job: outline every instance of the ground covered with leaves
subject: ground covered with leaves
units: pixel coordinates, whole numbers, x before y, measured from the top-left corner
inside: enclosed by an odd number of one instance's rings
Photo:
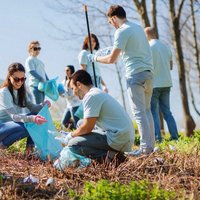
[[[115,167],[115,163],[105,164],[107,163],[99,164],[94,162],[89,166],[85,168],[68,168],[63,171],[59,171],[53,168],[51,161],[47,162],[43,162],[35,157],[29,156],[21,152],[15,153],[4,150],[0,150],[0,156],[1,160],[0,165],[0,199],[90,199],[88,198],[81,198],[76,195],[83,193],[86,182],[88,182],[95,186],[95,184],[102,180],[108,180],[113,183],[118,183],[123,185],[127,185],[134,181],[138,182],[145,179],[150,185],[155,183],[158,189],[173,192],[173,198],[166,197],[165,199],[200,199],[200,148],[198,139],[195,143],[188,140],[175,143],[166,143],[159,146],[160,150],[148,156],[134,157],[128,157],[126,161],[117,167]],[[24,178],[31,175],[39,179],[39,183],[23,183]],[[54,183],[47,186],[46,183],[51,176],[54,180]],[[73,197],[69,195],[74,192],[77,194]],[[90,198],[93,199],[111,199],[111,198],[97,198]],[[155,199],[164,199],[160,197]],[[120,199],[116,197],[112,199]],[[134,199],[140,199],[139,197]]]

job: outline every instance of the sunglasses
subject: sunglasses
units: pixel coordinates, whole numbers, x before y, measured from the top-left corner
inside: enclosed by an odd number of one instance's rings
[[[40,52],[41,48],[42,47],[34,47],[32,48],[34,51],[38,51],[39,50]]]
[[[26,77],[19,78],[17,77],[13,77],[12,75],[13,80],[17,83],[21,81],[21,82],[25,82],[26,78]]]

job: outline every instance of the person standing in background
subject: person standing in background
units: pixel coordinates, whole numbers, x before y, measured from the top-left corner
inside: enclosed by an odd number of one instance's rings
[[[30,91],[34,99],[36,104],[39,104],[43,102],[45,98],[45,94],[44,92],[39,90],[38,88],[38,84],[41,82],[42,83],[46,82],[49,79],[45,71],[45,67],[44,63],[41,60],[37,58],[41,50],[40,43],[37,41],[31,41],[28,47],[29,56],[26,60],[25,64],[26,70],[29,76],[29,83]]]
[[[78,58],[81,69],[83,69],[87,71],[90,75],[92,78],[93,84],[95,85],[93,69],[92,63],[88,61],[87,56],[89,54],[90,54],[89,40],[88,36],[86,36],[83,43],[82,50],[79,54]],[[101,89],[103,89],[104,92],[108,93],[108,90],[106,85],[101,76],[100,70],[99,68],[99,64],[95,62],[94,64],[95,68],[96,77],[97,87]],[[91,34],[91,39],[92,51],[95,53],[100,47],[100,45],[97,36],[95,34]]]
[[[62,119],[62,124],[65,128],[69,128],[71,129],[76,128],[77,123],[79,119],[78,117],[74,115],[81,103],[81,102],[77,97],[73,95],[73,92],[69,86],[69,78],[75,71],[74,66],[72,65],[67,65],[65,69],[66,77],[65,75],[65,79],[62,82],[62,83],[64,86],[64,90],[62,89],[60,90],[58,86],[58,88],[60,95],[61,96],[65,98],[66,98],[67,103],[67,107],[64,112]],[[72,122],[70,121],[71,117],[73,121]]]
[[[178,132],[175,120],[170,110],[170,90],[172,86],[172,82],[170,70],[173,68],[172,55],[170,48],[156,37],[155,29],[152,27],[146,27],[145,30],[152,52],[153,57],[154,73],[153,89],[153,93],[151,101],[151,109],[154,120],[155,134],[156,138],[158,142],[162,142],[159,111],[160,110],[166,122],[171,136],[171,140],[177,140],[178,138]]]

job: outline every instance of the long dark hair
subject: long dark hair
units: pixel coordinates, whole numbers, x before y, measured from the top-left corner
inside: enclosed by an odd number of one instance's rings
[[[70,69],[71,75],[75,72],[75,69],[73,65],[68,65],[65,67]],[[65,80],[68,80],[67,74],[65,77]]]
[[[8,87],[8,88],[12,96],[14,104],[15,104],[21,107],[26,107],[26,93],[25,82],[23,82],[22,86],[17,90],[18,96],[17,94],[17,99],[15,99],[13,91],[13,86],[10,80],[10,76],[12,76],[15,72],[20,71],[25,73],[25,69],[23,65],[19,63],[12,63],[8,68],[8,73],[6,79],[2,85],[1,89],[2,88],[4,87]]]
[[[87,50],[91,48],[88,46],[88,44],[89,40],[88,35],[87,35],[84,40],[83,44],[82,49]],[[100,46],[98,39],[96,35],[91,33],[92,34],[90,34],[92,39],[93,37],[96,43],[96,45],[94,49],[97,50],[101,47]]]

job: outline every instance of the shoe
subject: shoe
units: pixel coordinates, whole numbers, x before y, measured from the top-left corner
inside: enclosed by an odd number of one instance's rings
[[[145,151],[141,149],[138,150],[137,150],[130,152],[126,152],[127,155],[138,157],[138,156],[147,155],[151,154],[153,151],[154,150],[150,150],[146,151],[148,150]]]

